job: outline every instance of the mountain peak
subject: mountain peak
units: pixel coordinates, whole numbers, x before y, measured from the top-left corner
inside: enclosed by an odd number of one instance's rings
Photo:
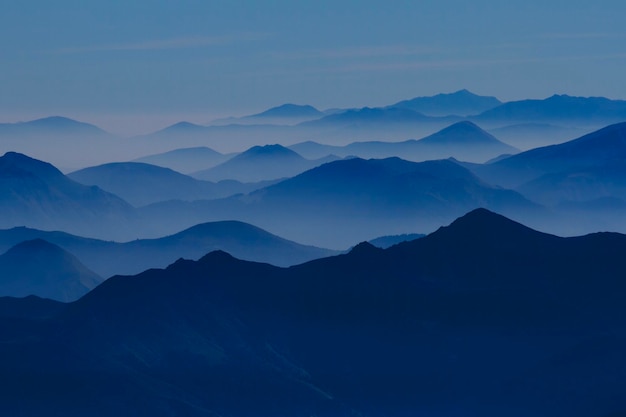
[[[45,178],[64,176],[59,170],[49,163],[38,160],[17,152],[6,152],[0,159],[0,172],[11,172],[15,173],[16,171],[28,173]]]
[[[260,113],[248,117],[265,117],[288,118],[317,117],[323,116],[323,113],[311,105],[299,105],[297,104],[288,103],[274,107]]]

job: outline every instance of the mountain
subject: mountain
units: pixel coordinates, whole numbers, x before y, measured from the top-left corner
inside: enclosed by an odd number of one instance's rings
[[[375,108],[365,107],[360,109],[352,109],[342,112],[325,116],[320,119],[301,123],[300,126],[310,127],[333,126],[340,126],[354,128],[365,128],[383,124],[387,125],[392,124],[412,124],[430,122],[431,118],[413,110],[402,108]]]
[[[421,161],[454,157],[465,161],[482,162],[503,154],[517,153],[518,150],[500,141],[470,121],[462,121],[453,124],[437,132],[419,140],[414,139],[398,142],[369,141],[365,142],[355,142],[342,147],[318,144],[314,142],[305,142],[294,145],[289,148],[300,152],[309,157],[314,157],[323,154],[333,154],[345,157],[353,155],[365,158],[385,158],[394,156],[413,161]]]
[[[106,135],[105,131],[94,125],[74,120],[65,117],[53,116],[25,122],[9,123],[0,123],[0,135],[22,136],[39,135]]]
[[[163,153],[145,156],[131,161],[136,162],[145,163],[171,169],[182,173],[187,174],[209,168],[223,162],[228,159],[228,155],[222,154],[208,147],[194,147],[190,148],[185,148],[177,149]]]
[[[212,252],[196,262],[180,260],[163,270],[150,270],[134,277],[113,277],[76,302],[65,306],[52,319],[36,320],[1,317],[0,347],[0,412],[9,416],[64,415],[68,416],[145,415],[227,416],[270,415],[364,416],[455,415],[458,409],[471,416],[608,416],[626,409],[621,383],[626,376],[624,313],[626,235],[603,233],[574,238],[561,238],[536,231],[480,208],[425,237],[382,250],[364,242],[345,255],[322,259],[286,269],[238,260],[223,252]],[[26,311],[34,300],[24,300]]]
[[[592,131],[582,128],[560,126],[546,123],[516,123],[516,124],[490,129],[489,132],[505,142],[523,150],[528,150],[533,148],[557,144],[576,138]]]
[[[318,160],[307,160],[295,152],[276,143],[275,145],[255,146],[237,155],[225,162],[212,168],[191,174],[196,178],[204,180],[215,181],[230,179],[245,182],[253,182],[291,177],[316,166],[337,159],[333,157],[325,158]]]
[[[75,300],[94,288],[102,281],[100,277],[80,263],[78,259],[68,252],[55,245],[40,239],[22,242],[10,249],[0,257],[0,296],[24,297],[31,295],[67,302]]]
[[[117,195],[137,207],[161,201],[174,200],[183,200],[187,201],[219,198],[240,193],[249,192],[267,185],[266,183],[252,184],[243,184],[236,181],[224,181],[217,183],[199,180],[179,173],[170,169],[144,163],[132,162],[123,162],[119,163],[110,163],[73,172],[67,176],[75,181],[87,185],[94,185]]]
[[[565,173],[608,165],[619,165],[626,157],[626,122],[611,125],[576,139],[561,144],[533,149],[475,169],[477,173],[488,181],[507,187],[516,187],[547,174]]]
[[[534,215],[541,209],[517,193],[488,185],[457,163],[447,160],[414,163],[396,158],[366,160],[355,158],[327,163],[291,178],[242,196],[235,196],[225,199],[202,202],[184,203],[180,202],[160,203],[142,208],[141,215],[151,221],[146,227],[160,226],[164,218],[179,220],[178,228],[186,227],[185,222],[196,223],[234,218],[257,225],[287,238],[306,243],[341,250],[357,242],[384,235],[405,233],[407,229],[430,230],[473,208],[483,206],[513,214]]]
[[[408,100],[401,101],[390,106],[392,108],[402,108],[412,110],[430,116],[447,116],[451,115],[464,116],[475,115],[494,108],[502,104],[497,98],[489,96],[479,96],[464,89],[453,93],[443,94],[439,94],[427,97],[418,97]]]
[[[138,239],[123,243],[85,238],[61,232],[50,232],[20,227],[0,231],[0,253],[19,243],[27,240],[42,239],[52,243],[74,254],[90,269],[107,278],[114,275],[128,275],[135,274],[150,268],[160,268],[165,267],[180,258],[197,259],[210,251],[219,250],[227,251],[241,259],[269,263],[280,266],[288,266],[336,254],[337,252],[321,248],[303,245],[278,237],[252,225],[236,221],[218,222],[199,224],[175,234],[155,239]]]
[[[525,100],[508,102],[482,113],[475,118],[479,121],[531,122],[549,122],[564,123],[568,126],[576,126],[588,124],[605,124],[626,121],[626,100],[612,100],[602,97],[576,97],[565,95],[554,95],[548,98],[540,100]]]
[[[387,236],[383,236],[373,239],[368,242],[374,246],[379,248],[386,249],[396,244],[417,239],[424,237],[426,235],[420,234],[413,233],[409,234],[404,234]]]
[[[214,120],[210,124],[214,126],[234,124],[252,125],[256,124],[261,125],[271,124],[282,125],[291,125],[305,121],[318,119],[324,116],[324,114],[312,106],[308,105],[300,105],[288,103],[275,107],[273,107],[260,113],[250,115],[241,117],[232,117]]]
[[[9,152],[0,158],[0,227],[6,228],[23,225],[44,229],[61,229],[80,234],[111,237],[124,235],[120,225],[131,220],[135,214],[132,207],[122,199],[99,188],[85,186],[68,178],[52,165],[18,153]]]

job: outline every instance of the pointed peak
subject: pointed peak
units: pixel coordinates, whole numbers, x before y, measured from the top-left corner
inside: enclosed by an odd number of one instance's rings
[[[375,253],[379,253],[382,249],[379,248],[368,242],[361,242],[355,246],[350,250],[349,254],[354,255],[365,255]]]

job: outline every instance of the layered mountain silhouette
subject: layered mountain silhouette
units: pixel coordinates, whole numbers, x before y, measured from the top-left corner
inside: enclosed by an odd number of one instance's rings
[[[413,233],[409,234],[403,234],[397,235],[383,236],[373,239],[368,242],[374,246],[379,248],[386,249],[396,244],[417,239],[424,237],[426,235],[420,234]]]
[[[98,236],[115,236],[119,225],[132,219],[134,213],[131,206],[120,198],[97,187],[89,187],[78,183],[68,178],[52,165],[18,153],[9,152],[0,158],[0,227],[6,228],[21,225],[44,229],[60,229],[75,233]]]
[[[517,149],[502,142],[473,123],[468,121],[461,121],[453,124],[433,134],[418,140],[413,139],[400,142],[384,142],[380,141],[360,142],[355,142],[345,146],[335,146],[318,144],[314,142],[305,142],[291,146],[290,148],[309,157],[318,157],[322,155],[334,154],[340,156],[349,156],[353,155],[365,158],[383,158],[395,156],[414,161],[421,161],[454,157],[458,159],[476,162],[483,162],[502,154],[518,153]]]
[[[244,125],[267,124],[290,125],[305,121],[319,119],[325,114],[310,105],[300,105],[288,103],[275,107],[273,107],[260,113],[250,115],[241,117],[233,117],[215,120],[211,122],[211,125],[244,124]]]
[[[475,115],[494,108],[503,103],[495,97],[477,95],[465,89],[453,93],[441,94],[425,97],[418,97],[408,100],[401,101],[388,107],[404,108],[416,111],[429,116],[447,116],[451,115],[464,116]]]
[[[194,177],[208,181],[235,180],[245,182],[256,182],[266,180],[273,180],[293,176],[319,165],[338,159],[337,157],[329,156],[315,160],[307,160],[294,151],[280,145],[255,146],[237,155],[225,162],[212,168],[192,173]]]
[[[246,193],[270,184],[266,182],[254,184],[244,184],[237,181],[223,181],[216,183],[198,180],[170,169],[144,163],[132,162],[107,163],[106,164],[87,168],[67,174],[69,178],[86,185],[94,185],[117,195],[137,207],[162,201],[173,200],[191,201],[195,200],[220,198],[239,193]]]
[[[567,122],[567,125],[604,124],[626,121],[626,100],[612,100],[602,97],[577,97],[565,95],[555,95],[542,100],[525,100],[508,102],[482,113],[475,118],[479,120],[488,121],[561,122]]]
[[[243,196],[234,196],[227,199],[188,203],[176,202],[155,204],[142,209],[141,215],[157,226],[167,214],[171,219],[180,221],[179,228],[185,227],[183,222],[197,223],[228,218],[233,218],[252,223],[285,237],[324,247],[341,249],[352,246],[355,241],[367,240],[382,235],[405,233],[408,228],[429,231],[474,207],[485,206],[511,213],[535,214],[539,208],[515,192],[491,186],[481,181],[469,171],[452,161],[445,160],[416,163],[395,158],[366,160],[355,158],[328,163],[286,180]]]
[[[186,174],[210,168],[223,162],[230,157],[207,147],[193,147],[191,148],[183,148],[157,154],[145,156],[131,161],[150,164],[167,168]]]
[[[0,256],[0,296],[24,297],[31,295],[67,302],[76,300],[97,286],[102,280],[99,276],[84,266],[75,256],[55,245],[40,239],[19,243]]]
[[[270,263],[279,266],[288,266],[336,254],[337,252],[326,249],[303,245],[281,238],[249,224],[236,221],[223,221],[197,225],[172,235],[154,239],[139,239],[123,243],[85,238],[61,232],[50,232],[20,227],[0,231],[0,254],[23,241],[39,239],[48,241],[74,254],[88,267],[103,277],[107,278],[113,275],[129,275],[138,273],[151,268],[162,268],[181,258],[197,260],[206,253],[216,250],[224,250],[242,259],[253,261]]]
[[[87,135],[91,136],[98,135],[108,135],[105,131],[94,125],[59,116],[52,116],[25,122],[9,123],[0,123],[0,135],[21,136],[46,135]]]
[[[561,414],[574,417],[611,415],[626,408],[621,382],[626,376],[626,362],[621,352],[624,346],[625,235],[605,233],[567,239],[540,233],[481,208],[426,237],[382,250],[364,242],[345,255],[318,260],[287,269],[238,260],[223,252],[213,252],[196,262],[180,260],[164,270],[152,270],[133,277],[113,277],[73,304],[65,305],[48,320],[29,320],[28,308],[38,303],[25,298],[20,318],[0,316],[1,333],[0,354],[0,411],[5,414],[90,416],[123,415],[247,416],[252,412],[267,415],[450,415],[458,411],[488,417],[507,415],[546,417]]]

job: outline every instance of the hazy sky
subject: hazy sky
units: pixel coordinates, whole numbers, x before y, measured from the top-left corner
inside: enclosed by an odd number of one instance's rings
[[[247,114],[287,102],[306,103],[322,108],[389,104],[402,99],[467,88],[479,94],[494,95],[501,99],[542,98],[557,93],[586,96],[595,95],[626,99],[626,24],[626,0],[527,0],[523,1],[465,0],[333,0],[244,1],[190,0],[167,1],[151,0],[40,0],[4,1],[0,10],[0,122],[57,114],[94,122],[113,131],[132,133],[154,129],[181,119],[204,123],[218,116]]]

